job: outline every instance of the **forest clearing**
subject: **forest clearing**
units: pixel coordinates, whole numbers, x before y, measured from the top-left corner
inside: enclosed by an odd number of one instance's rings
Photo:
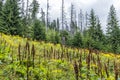
[[[44,42],[30,41],[26,39],[16,36],[10,36],[3,34],[1,34],[0,39],[0,55],[0,79],[5,80],[25,80],[23,79],[30,80],[75,80],[88,80],[86,79],[95,80],[103,79],[108,80],[118,80],[118,79],[120,76],[120,55],[116,55],[111,53],[104,53],[97,51],[92,52],[92,50],[72,48],[68,47],[62,46],[59,44],[46,43]]]

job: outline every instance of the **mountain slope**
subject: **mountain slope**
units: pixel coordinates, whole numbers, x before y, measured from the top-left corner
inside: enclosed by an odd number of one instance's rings
[[[23,79],[32,80],[82,80],[88,80],[86,79],[95,80],[102,79],[113,80],[117,80],[120,76],[120,55],[116,55],[111,53],[103,53],[96,50],[79,49],[75,48],[66,47],[59,44],[46,43],[42,41],[41,42],[28,40],[26,38],[22,38],[18,36],[14,36],[6,35],[1,33],[0,36],[0,79],[7,80],[25,80]]]

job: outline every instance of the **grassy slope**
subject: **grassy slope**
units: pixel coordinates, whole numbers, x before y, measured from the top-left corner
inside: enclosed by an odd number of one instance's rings
[[[75,80],[76,78],[77,73],[75,74],[74,67],[76,71],[77,72],[78,72],[78,78],[83,80],[84,79],[96,80],[102,78],[104,78],[108,80],[115,80],[115,76],[116,77],[120,76],[120,71],[119,73],[120,67],[120,55],[115,55],[111,53],[106,53],[98,52],[98,55],[96,51],[89,52],[88,50],[84,49],[69,48],[62,46],[59,44],[54,44],[42,42],[32,41],[22,38],[18,36],[10,36],[2,34],[0,36],[0,79],[7,80],[23,80],[28,78],[29,80]],[[34,44],[35,52],[35,62],[34,66],[35,66],[33,69],[33,58],[32,53],[33,49],[32,47]],[[26,48],[26,42],[28,42],[30,46],[29,51]],[[77,66],[78,69],[77,70],[75,66]],[[30,58],[28,61],[28,57],[30,57]],[[29,53],[30,50],[30,55]],[[28,77],[27,76],[28,73]]]

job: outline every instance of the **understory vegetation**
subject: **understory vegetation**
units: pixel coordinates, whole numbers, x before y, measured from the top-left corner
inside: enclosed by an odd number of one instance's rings
[[[97,50],[92,50],[76,48],[72,48],[63,46],[59,44],[46,43],[42,41],[41,42],[28,40],[20,37],[18,36],[10,36],[2,34],[0,36],[0,79],[5,80],[25,80],[23,79],[30,80],[75,80],[81,80],[79,79],[86,80],[88,79],[93,80],[103,80],[101,79],[110,80],[118,80],[120,76],[120,55],[115,54],[111,53],[104,53]]]

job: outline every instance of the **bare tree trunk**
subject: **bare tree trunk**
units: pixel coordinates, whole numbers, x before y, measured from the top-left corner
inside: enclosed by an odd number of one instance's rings
[[[29,9],[29,0],[27,0],[26,11],[26,19],[28,19],[28,15]]]
[[[49,0],[47,0],[47,9],[46,22],[46,33],[49,26]]]
[[[88,16],[87,11],[85,17],[86,23],[85,21],[86,28],[88,25]]]
[[[22,13],[22,17],[26,16],[24,14],[24,8],[25,4],[24,0],[22,0],[22,8],[21,9]]]
[[[62,30],[64,30],[64,0],[62,0]]]

